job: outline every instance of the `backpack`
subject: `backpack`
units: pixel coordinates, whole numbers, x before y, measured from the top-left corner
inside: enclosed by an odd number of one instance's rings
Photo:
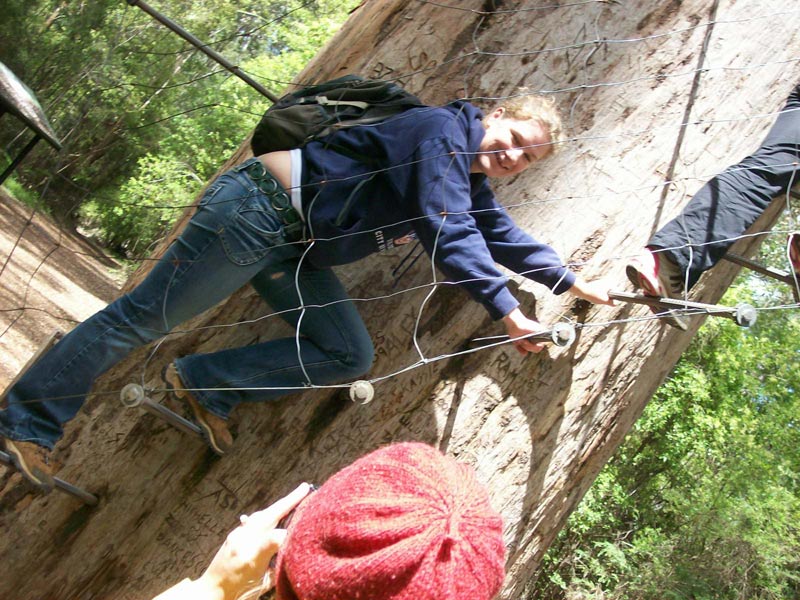
[[[425,106],[419,99],[394,82],[379,80],[368,80],[356,75],[347,75],[333,80],[304,88],[284,96],[266,111],[254,131],[251,141],[251,148],[255,156],[274,151],[300,148],[312,140],[324,137],[340,129],[367,124],[377,123],[413,107]]]

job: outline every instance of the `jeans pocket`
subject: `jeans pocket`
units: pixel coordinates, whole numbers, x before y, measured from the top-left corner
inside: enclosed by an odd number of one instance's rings
[[[197,205],[198,210],[211,202],[219,191],[225,186],[225,182],[218,179],[214,182],[206,189]]]
[[[235,216],[226,226],[220,234],[224,249],[228,258],[232,263],[243,266],[252,264],[262,259],[269,253],[273,246],[282,242],[283,232],[283,223],[277,215],[264,194],[259,192],[255,192],[247,197],[240,205]]]

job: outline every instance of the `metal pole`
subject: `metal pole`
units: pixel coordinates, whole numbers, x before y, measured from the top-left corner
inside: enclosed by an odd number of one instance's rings
[[[120,396],[121,401],[127,408],[139,407],[163,419],[176,428],[186,433],[193,434],[203,438],[203,433],[200,427],[147,397],[143,387],[135,383],[130,383],[123,387]]]
[[[557,346],[562,347],[568,347],[576,340],[576,330],[574,326],[568,323],[561,322],[553,325],[552,329],[532,334],[525,335],[514,339],[527,339],[536,342],[551,342]],[[501,340],[503,343],[509,340],[508,335],[500,335],[473,339],[467,343],[472,346],[478,342],[489,340]],[[479,348],[491,347],[497,344],[475,346]]]
[[[568,347],[576,340],[576,332],[574,326],[567,323],[556,323],[551,330],[538,333],[526,337],[526,339],[537,341],[551,342],[557,346],[562,347]]]
[[[659,309],[667,310],[688,311],[698,314],[707,314],[711,316],[720,316],[732,319],[743,327],[750,327],[756,322],[757,316],[755,308],[749,304],[743,303],[735,307],[722,306],[664,297],[657,297],[638,294],[632,294],[627,292],[609,291],[608,295],[610,299],[633,303],[647,305]]]
[[[30,152],[36,144],[41,138],[37,133],[32,140],[26,145],[20,153],[4,171],[0,176],[0,184],[4,183],[5,181]]]
[[[800,303],[800,291],[796,288],[795,281],[792,275],[788,272],[768,267],[739,255],[728,252],[722,258],[727,261],[749,269],[753,271],[784,283],[788,285],[792,291],[795,301]]]
[[[727,252],[722,258],[727,261],[749,269],[761,274],[792,286],[794,286],[794,280],[791,275],[787,272],[762,265],[752,260],[746,258],[740,255]]]
[[[89,506],[96,506],[98,503],[98,497],[61,479],[54,477],[54,483],[56,488],[79,499]],[[15,466],[10,455],[4,451],[0,451],[0,463],[4,463],[14,468]]]
[[[275,104],[279,100],[276,96],[260,84],[243,72],[238,66],[234,65],[228,61],[221,55],[209,47],[194,36],[172,21],[151,7],[146,3],[139,0],[127,0],[127,3],[132,6],[137,6],[161,23],[184,39],[252,87]]]

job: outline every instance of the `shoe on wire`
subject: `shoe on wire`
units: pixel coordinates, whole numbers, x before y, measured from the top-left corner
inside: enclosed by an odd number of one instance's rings
[[[216,454],[222,456],[232,448],[233,439],[225,420],[205,409],[191,393],[187,390],[173,362],[164,369],[163,378],[176,397],[187,403],[192,411],[195,420],[200,427],[209,446]]]
[[[645,295],[656,297],[679,299],[683,299],[683,275],[679,267],[666,257],[664,253],[655,252],[647,248],[641,254],[630,260],[626,267],[626,275],[636,289],[641,289]],[[655,307],[651,307],[651,311],[656,314],[668,324],[682,331],[686,331],[688,327],[686,320],[677,310],[661,311]]]
[[[55,485],[50,462],[50,450],[33,442],[20,441],[4,438],[4,447],[16,468],[25,478],[32,483],[44,493],[49,493]]]
[[[641,288],[645,295],[679,299],[683,299],[683,275],[679,267],[668,258],[664,253],[654,252],[647,248],[643,253],[632,259],[626,267],[626,276],[637,289]]]

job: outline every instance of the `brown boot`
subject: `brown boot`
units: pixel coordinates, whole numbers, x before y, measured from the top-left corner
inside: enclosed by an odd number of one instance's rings
[[[33,442],[18,441],[5,438],[4,447],[18,471],[29,481],[45,493],[49,493],[53,488],[55,484],[50,463],[50,450]]]
[[[176,397],[186,402],[192,410],[195,420],[202,430],[207,443],[216,454],[223,455],[232,447],[233,439],[225,420],[205,409],[185,387],[174,364],[169,364],[164,373],[164,379],[170,389],[171,388]]]

